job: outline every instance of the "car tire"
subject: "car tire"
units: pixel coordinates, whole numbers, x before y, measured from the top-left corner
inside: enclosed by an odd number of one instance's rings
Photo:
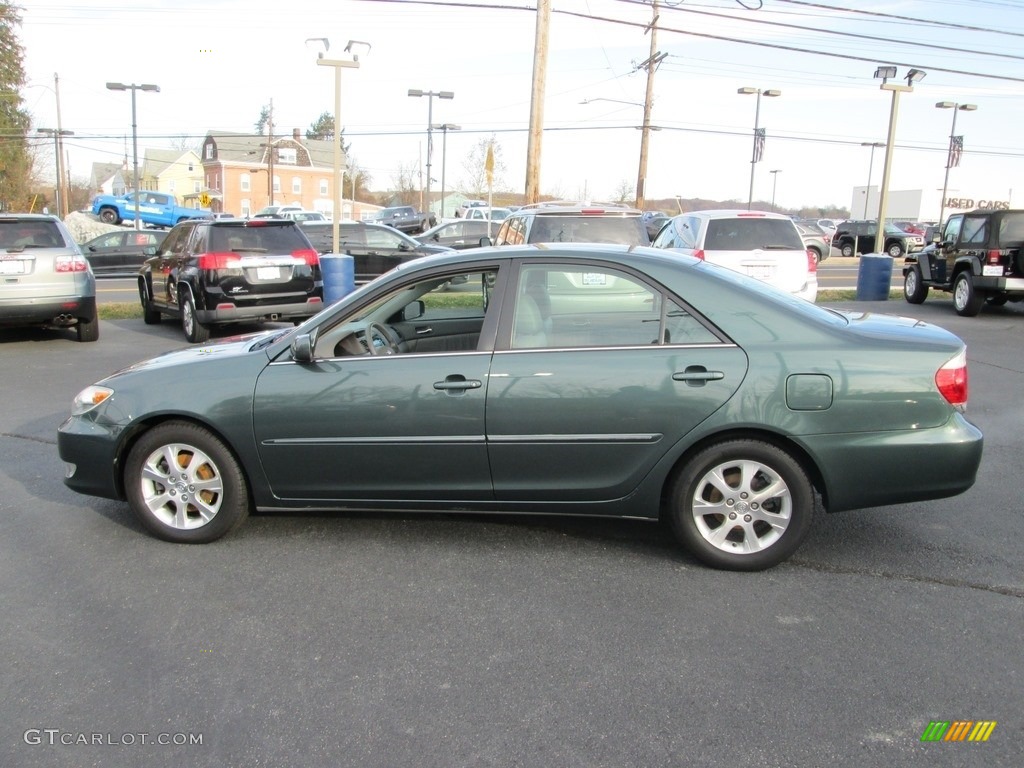
[[[820,264],[823,258],[823,251],[815,247],[811,247],[807,249],[814,254],[815,262],[816,264]]]
[[[179,291],[182,328],[187,339],[191,343],[204,343],[210,339],[210,329],[197,319],[194,301],[189,291]]]
[[[924,302],[928,295],[929,291],[929,287],[923,283],[920,267],[916,265],[912,265],[908,270],[905,276],[904,285],[904,296],[907,302],[913,304],[920,304]]]
[[[978,315],[986,297],[977,291],[973,285],[973,278],[969,270],[964,270],[957,274],[953,284],[953,299],[954,307],[958,315],[968,317],[973,317]]]
[[[702,562],[716,568],[741,571],[763,570],[782,562],[796,550],[808,532],[814,511],[815,493],[807,474],[795,458],[777,446],[757,440],[730,440],[704,448],[681,468],[671,485],[666,510],[670,525],[677,539]]]
[[[898,258],[902,257],[904,253],[904,249],[902,245],[896,242],[889,244],[887,251],[888,255],[893,258]]]
[[[140,282],[139,287],[140,300],[142,308],[144,323],[148,325],[156,325],[161,323],[161,313],[153,307],[144,283]]]
[[[855,256],[855,249],[853,243],[847,241],[840,244],[840,252],[842,256],[847,258]]]
[[[117,212],[116,210],[109,208],[104,208],[99,212],[99,217],[102,222],[115,225],[120,223]]]
[[[99,338],[99,328],[98,311],[94,305],[90,316],[78,319],[76,326],[77,341],[81,342],[96,342]]]
[[[251,503],[245,476],[237,459],[222,441],[207,429],[189,422],[169,420],[143,434],[129,451],[124,470],[124,488],[131,509],[145,528],[161,539],[179,543],[204,543],[216,540],[240,525],[248,515]]]

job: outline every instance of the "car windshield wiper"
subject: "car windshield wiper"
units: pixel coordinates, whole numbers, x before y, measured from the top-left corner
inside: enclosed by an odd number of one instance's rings
[[[782,244],[766,244],[759,247],[763,250],[802,250],[802,246],[794,246]]]
[[[279,339],[284,335],[292,330],[291,328],[287,328],[275,333],[273,333],[267,337],[255,343],[250,349],[250,351],[256,351],[265,348]]]

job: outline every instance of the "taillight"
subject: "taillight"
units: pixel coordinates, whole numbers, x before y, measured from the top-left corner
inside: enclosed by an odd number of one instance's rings
[[[705,252],[701,249],[697,249],[693,254],[694,257],[700,260],[705,260]]]
[[[816,273],[817,269],[817,258],[814,251],[810,249],[806,249],[807,263],[808,267],[808,271]]]
[[[988,263],[991,265],[1002,265],[1002,255],[1001,251],[997,250],[991,250],[986,253]]]
[[[314,249],[303,249],[291,252],[292,257],[303,261],[310,266],[315,266],[319,265],[319,253]]]
[[[88,264],[84,257],[76,255],[77,256],[59,256],[55,258],[54,265],[55,272],[62,273],[83,272],[88,270]]]
[[[964,348],[957,355],[942,366],[935,374],[935,383],[940,393],[949,403],[955,407],[961,408],[966,405],[968,398],[968,375],[966,353]]]
[[[199,253],[196,257],[198,269],[209,270],[223,269],[239,266],[239,260],[236,254],[228,252]]]

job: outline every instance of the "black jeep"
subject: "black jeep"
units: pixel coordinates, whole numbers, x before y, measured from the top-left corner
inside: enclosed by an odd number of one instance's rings
[[[977,210],[971,212],[954,214],[949,217],[936,241],[918,253],[908,255],[903,266],[905,299],[912,304],[923,303],[931,287],[952,293],[954,306],[960,316],[976,317],[984,303],[996,306],[1024,299],[1024,210]]]

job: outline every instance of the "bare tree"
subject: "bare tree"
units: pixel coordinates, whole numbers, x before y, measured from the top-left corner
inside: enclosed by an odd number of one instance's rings
[[[615,202],[624,203],[631,200],[635,200],[634,185],[624,178],[615,188],[614,195]]]
[[[405,205],[417,205],[419,198],[419,190],[416,180],[418,176],[418,170],[414,164],[399,163],[392,180],[393,192],[389,193],[390,197],[381,202],[385,204],[397,200],[398,204]]]

